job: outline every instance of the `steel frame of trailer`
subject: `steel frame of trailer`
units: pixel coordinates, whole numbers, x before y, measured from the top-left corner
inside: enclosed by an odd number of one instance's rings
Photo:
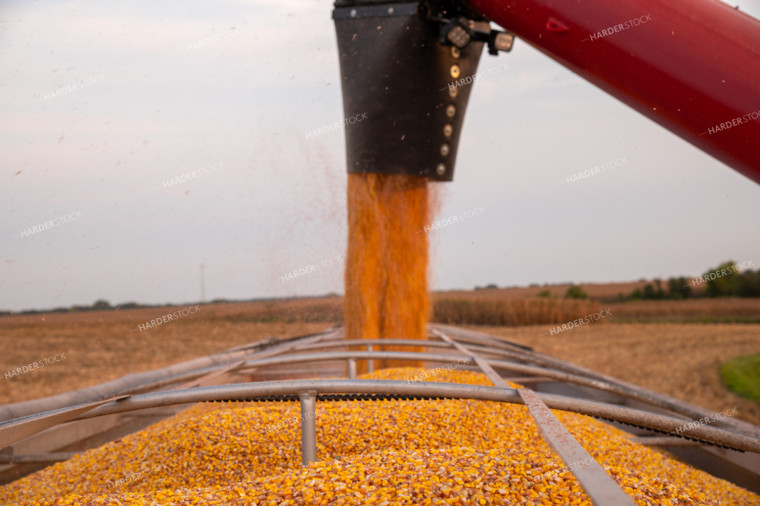
[[[330,400],[448,399],[474,399],[525,404],[547,442],[558,454],[596,504],[633,504],[630,498],[569,433],[549,408],[575,412],[666,434],[644,439],[661,446],[711,445],[724,448],[728,453],[747,452],[744,457],[757,464],[755,475],[760,478],[760,428],[739,420],[726,419],[684,430],[686,425],[705,416],[706,411],[678,400],[654,393],[534,351],[530,348],[480,333],[441,325],[430,326],[430,339],[426,341],[403,339],[346,340],[342,328],[284,341],[241,347],[216,355],[225,357],[209,366],[202,358],[192,362],[198,367],[174,368],[172,374],[146,374],[142,384],[131,377],[126,390],[118,392],[119,382],[109,382],[110,389],[84,389],[72,398],[88,400],[75,405],[60,406],[69,394],[5,407],[7,412],[38,411],[0,423],[0,449],[10,447],[26,438],[63,425],[103,416],[204,401],[299,401],[301,408],[302,464],[307,465],[317,459],[315,403]],[[374,361],[382,359],[456,364],[486,374],[495,386],[491,387],[433,382],[357,380],[357,361],[366,361],[368,371],[374,370]],[[264,374],[277,368],[306,364],[325,364],[345,361],[348,379],[300,379],[281,381],[263,381],[202,386],[206,382],[240,375]],[[640,409],[600,401],[534,391],[529,388],[513,389],[506,384],[507,379],[538,383],[555,382],[612,396],[649,407]],[[46,455],[0,455],[0,465],[44,461]],[[437,349],[440,353],[422,352],[377,351],[373,348],[386,346]],[[520,374],[518,378],[503,378],[496,370]],[[50,461],[70,457],[69,453],[52,453]],[[101,399],[85,399],[94,392],[101,393]],[[155,387],[160,390],[140,394]]]

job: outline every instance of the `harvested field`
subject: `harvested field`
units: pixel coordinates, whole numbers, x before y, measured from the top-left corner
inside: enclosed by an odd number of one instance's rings
[[[455,325],[468,324],[490,325],[501,326],[519,326],[552,323],[561,324],[599,311],[604,307],[600,302],[583,300],[545,299],[534,298],[530,299],[473,299],[438,299],[434,305],[432,322]]]
[[[594,297],[584,300],[576,300],[560,298],[540,298],[520,294],[533,292],[528,289],[501,289],[497,290],[479,290],[468,292],[440,292],[433,294],[434,306],[433,321],[452,324],[503,325],[513,326],[564,322],[585,316],[590,311],[596,311],[602,308],[609,308],[614,317],[609,322],[643,323],[654,322],[687,323],[760,323],[760,298],[706,298],[679,300],[661,300],[606,302],[604,297]],[[598,293],[605,294],[604,288],[597,287]]]
[[[0,318],[0,372],[3,376],[0,385],[0,403],[4,404],[48,396],[113,380],[128,374],[152,370],[274,336],[282,338],[319,332],[332,325],[325,322],[301,322],[285,323],[276,320],[290,307],[280,308],[274,322],[267,320],[266,307],[260,313],[242,312],[233,305],[203,305],[196,314],[141,331],[138,326],[172,312],[179,308],[161,308],[120,311],[65,313]],[[66,356],[55,363],[8,378],[11,371],[52,356]],[[312,316],[306,311],[300,317],[307,319]]]
[[[760,425],[760,404],[731,393],[723,384],[720,377],[720,364],[734,357],[760,352],[760,328],[756,325],[722,324],[642,324],[592,324],[559,333],[553,336],[541,336],[548,331],[548,326],[513,328],[477,326],[469,328],[504,337],[512,341],[530,346],[537,350],[620,379],[718,412],[736,407],[740,419]]]
[[[475,298],[495,299],[516,298],[530,298],[537,297],[541,292],[548,290],[553,298],[563,298],[571,284],[559,284],[557,285],[538,285],[527,287],[513,287],[480,289],[472,291],[468,290],[456,290],[436,292],[434,297],[459,299],[464,298],[470,299]],[[645,281],[634,281],[630,282],[610,283],[589,283],[580,285],[590,298],[598,300],[609,301],[618,300],[620,295],[627,296],[636,289],[642,289],[649,282]]]
[[[760,323],[760,298],[715,298],[713,299],[699,299],[655,301],[633,301],[621,303],[612,303],[607,305],[615,316],[614,320],[632,323],[657,321],[664,322],[689,323]]]
[[[328,297],[315,299],[201,305],[197,314],[139,332],[138,325],[176,310],[168,308],[33,315],[0,318],[0,375],[54,354],[65,353],[66,360],[8,379],[4,377],[0,387],[0,403],[18,402],[109,381],[130,373],[147,371],[273,336],[286,337],[318,332],[341,322],[342,297]],[[539,350],[619,378],[717,411],[737,407],[740,418],[760,425],[760,406],[728,391],[720,380],[718,368],[723,360],[760,351],[760,328],[756,325],[722,324],[614,324],[620,314],[614,305],[610,305],[613,317],[549,337],[550,324],[522,327],[472,327],[532,346]],[[676,302],[643,303],[647,312]],[[757,300],[747,299],[748,305],[757,304]],[[702,301],[683,301],[693,305]],[[732,303],[744,302],[733,298]]]

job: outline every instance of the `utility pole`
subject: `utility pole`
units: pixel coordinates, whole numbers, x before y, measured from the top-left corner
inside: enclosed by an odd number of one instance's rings
[[[205,277],[204,272],[205,266],[202,262],[200,265],[200,271],[201,293],[201,303],[204,303],[206,299],[205,294]]]

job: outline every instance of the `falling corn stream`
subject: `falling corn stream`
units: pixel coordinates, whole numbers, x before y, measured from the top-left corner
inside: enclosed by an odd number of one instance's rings
[[[428,288],[428,237],[424,227],[430,223],[434,204],[431,185],[425,178],[402,175],[364,174],[348,174],[348,246],[345,279],[345,324],[347,339],[370,339],[387,338],[426,339],[426,325],[430,311]],[[408,362],[376,361],[379,368],[407,365],[422,365]],[[383,351],[423,351],[422,348],[396,348],[388,346]]]
[[[362,504],[387,506],[412,504],[505,505],[587,505],[592,503],[569,469],[546,444],[525,405],[474,400],[442,400],[318,401],[316,415],[318,460],[307,467],[301,465],[300,411],[298,402],[202,403],[141,431],[82,453],[0,488],[0,504],[61,505],[271,505]],[[423,340],[430,307],[428,292],[428,238],[423,227],[431,221],[434,202],[425,179],[399,175],[349,174],[349,235],[346,274],[346,334],[349,339],[407,338]],[[574,413],[554,411],[573,436],[638,505],[758,505],[760,496],[684,464],[661,451],[633,443],[627,434],[600,421]],[[434,374],[417,367],[396,367],[396,363],[375,361],[379,370],[361,378],[493,385],[487,376],[476,372],[436,369]]]

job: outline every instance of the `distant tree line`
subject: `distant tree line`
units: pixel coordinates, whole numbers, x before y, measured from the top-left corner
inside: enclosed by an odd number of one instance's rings
[[[588,295],[582,288],[580,285],[571,284],[567,290],[564,296],[565,299],[588,299]],[[537,297],[542,298],[553,298],[552,292],[548,289],[544,289],[537,294]]]
[[[637,288],[628,296],[628,300],[678,300],[699,297],[760,297],[760,269],[753,271],[744,265],[752,265],[751,261],[738,264],[733,261],[726,261],[715,268],[707,271],[698,278],[674,277],[667,280],[667,287],[659,278],[641,288]],[[162,307],[178,306],[174,304],[151,305],[133,302],[123,303],[115,307],[106,300],[100,299],[89,306],[76,305],[71,307],[61,307],[50,310],[28,310],[19,312],[7,311],[0,311],[0,315],[53,313]],[[572,284],[565,294],[565,299],[587,299],[588,296],[581,286]],[[551,290],[545,289],[538,294],[538,298],[552,298]],[[482,287],[476,285],[475,290],[498,289],[497,284],[489,284]],[[214,299],[212,303],[231,302],[224,299]],[[261,298],[248,301],[269,301],[277,299]],[[703,291],[695,291],[696,287],[704,287]],[[625,300],[622,292],[618,300]],[[337,295],[330,293],[327,297]],[[530,286],[537,287],[537,283]]]
[[[707,271],[698,278],[694,279],[684,277],[668,278],[666,288],[659,278],[641,288],[635,289],[628,298],[632,300],[653,300],[670,299],[677,300],[698,297],[760,297],[760,270],[741,269],[735,261],[727,261],[715,268]],[[694,289],[704,287],[704,291],[698,292]]]
[[[60,307],[52,309],[27,310],[18,312],[8,311],[0,311],[0,316],[16,314],[20,315],[50,313],[61,313],[104,310],[129,309],[157,307],[163,307],[163,305],[159,306],[155,305],[140,304],[135,302],[124,303],[114,307],[107,301],[103,299],[99,299],[91,305],[76,305],[69,307]]]
[[[25,315],[52,313],[64,313],[90,311],[121,310],[164,307],[178,307],[190,304],[189,302],[178,304],[167,303],[165,304],[143,304],[135,302],[122,303],[114,306],[108,301],[100,298],[91,305],[76,305],[69,307],[59,307],[52,309],[36,309],[20,311],[16,311],[0,310],[0,316]],[[292,296],[294,297],[276,298],[255,298],[244,300],[231,300],[220,298],[215,299],[210,302],[212,304],[218,304],[232,302],[263,302],[283,300],[291,300],[305,298],[320,298],[318,297],[306,296],[302,297]],[[329,294],[321,297],[331,297],[337,294]]]

